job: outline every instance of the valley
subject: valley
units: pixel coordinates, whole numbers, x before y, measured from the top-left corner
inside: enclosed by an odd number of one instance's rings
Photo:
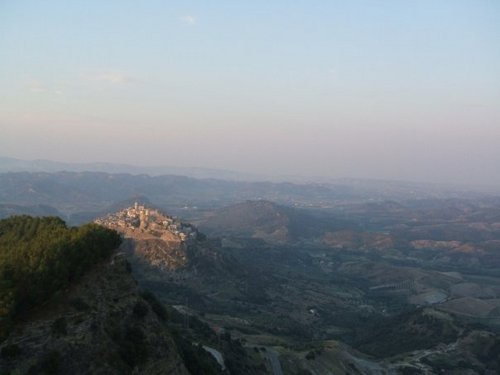
[[[498,343],[500,315],[500,277],[486,276],[479,266],[496,254],[489,252],[463,252],[455,248],[462,246],[460,241],[418,240],[404,242],[399,232],[365,232],[358,226],[351,230],[343,229],[349,221],[336,219],[340,231],[321,234],[321,226],[308,211],[302,218],[301,213],[266,202],[258,201],[237,205],[239,222],[232,219],[231,208],[225,208],[198,221],[209,234],[208,238],[187,243],[178,242],[177,248],[184,251],[181,262],[169,269],[150,262],[151,256],[141,251],[144,233],[136,236],[123,232],[135,242],[124,246],[140,283],[167,303],[179,306],[179,310],[206,323],[216,331],[222,328],[243,343],[247,351],[265,352],[273,373],[278,373],[276,357],[286,373],[294,374],[297,368],[316,374],[330,373],[336,368],[347,373],[392,373],[425,371],[433,374],[437,361],[445,361],[451,369],[464,367],[464,362],[453,362],[464,357],[471,371],[483,371],[496,364],[483,364],[478,351],[471,351],[471,347],[484,340],[495,347]],[[479,257],[476,265],[461,266],[462,255]],[[461,256],[458,261],[450,257],[446,263],[438,257],[440,252],[453,254],[458,251]],[[498,270],[495,262],[490,262],[485,271],[493,276]],[[434,259],[416,255],[418,251],[435,253]],[[291,236],[275,238],[276,230]],[[150,248],[156,255],[163,252]]]
[[[250,198],[260,196],[259,188],[221,183],[225,193],[203,202],[194,197],[203,181],[196,181],[191,190],[177,190],[138,184],[132,191],[122,190],[124,180],[135,181],[135,176],[109,176],[104,179],[112,186],[120,179],[122,186],[112,197],[102,185],[91,200],[79,200],[57,190],[47,192],[54,207],[39,206],[44,198],[19,190],[18,198],[4,203],[5,212],[43,214],[47,212],[97,223],[121,234],[122,243],[117,252],[126,258],[141,290],[153,293],[168,309],[170,318],[166,323],[174,333],[182,357],[195,355],[201,362],[191,361],[194,367],[203,364],[205,372],[188,367],[190,373],[277,374],[305,375],[356,374],[495,374],[500,366],[500,201],[493,195],[468,193],[450,198],[438,197],[434,191],[418,199],[387,199],[383,196],[368,200],[354,190],[343,198],[331,187],[321,192],[321,200],[331,193],[331,203],[319,208],[315,206],[316,195],[302,204],[289,201],[289,193],[306,198],[313,187],[287,186],[270,184],[275,200]],[[74,188],[70,182],[77,175],[65,175],[68,191]],[[0,184],[0,194],[8,194],[10,187]],[[38,180],[41,176],[34,174],[22,178]],[[52,174],[47,179],[62,182]],[[79,178],[86,180],[89,176],[80,173]],[[216,182],[206,181],[214,187]]]

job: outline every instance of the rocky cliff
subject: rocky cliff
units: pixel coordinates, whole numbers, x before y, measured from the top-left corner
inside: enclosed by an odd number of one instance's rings
[[[67,290],[60,292],[43,306],[25,316],[15,327],[8,338],[0,346],[0,373],[15,374],[172,374],[184,375],[188,373],[178,352],[173,339],[163,321],[165,317],[151,299],[151,296],[143,298],[131,273],[129,264],[121,254],[115,254],[111,259],[96,266],[77,283]]]

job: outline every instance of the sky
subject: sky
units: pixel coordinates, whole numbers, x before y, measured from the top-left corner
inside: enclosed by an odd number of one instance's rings
[[[73,162],[110,162],[146,165],[219,168],[257,174],[337,178],[369,178],[446,183],[500,185],[500,0],[379,0],[155,1],[99,0],[73,1],[5,0],[0,3],[0,156]]]

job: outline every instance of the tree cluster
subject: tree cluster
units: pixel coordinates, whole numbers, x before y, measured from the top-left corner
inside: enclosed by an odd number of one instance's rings
[[[108,257],[121,244],[121,238],[117,232],[95,224],[88,224],[78,227],[67,227],[64,221],[57,217],[36,218],[27,216],[16,216],[0,221],[0,337],[4,333],[13,319],[34,306],[41,304],[49,298],[57,291],[69,286],[72,282],[80,278],[91,266]]]

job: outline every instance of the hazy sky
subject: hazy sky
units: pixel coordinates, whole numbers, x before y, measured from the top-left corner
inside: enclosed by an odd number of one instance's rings
[[[77,162],[104,161],[147,165],[158,164],[222,168],[257,173],[401,179],[423,181],[500,183],[500,0],[461,0],[237,1],[89,1],[41,1],[5,0],[0,2],[0,155],[27,159],[38,158]]]

